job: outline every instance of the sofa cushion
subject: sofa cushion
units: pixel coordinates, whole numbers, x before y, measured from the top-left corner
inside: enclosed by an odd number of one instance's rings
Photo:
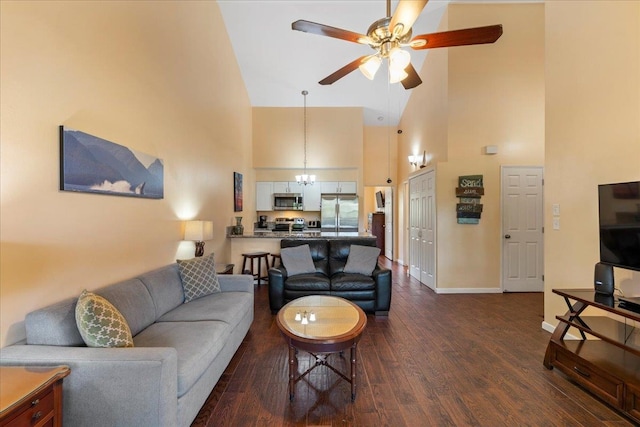
[[[220,287],[215,269],[214,253],[208,255],[187,260],[177,260],[178,267],[184,290],[185,299],[184,302],[187,303],[193,300],[216,292],[220,292]]]
[[[331,288],[330,283],[330,279],[322,273],[314,273],[310,274],[304,274],[288,277],[283,287],[288,290],[322,291],[329,291]]]
[[[103,348],[120,347],[133,347],[133,341],[130,329],[123,315],[108,301],[104,298],[100,296],[85,290],[81,294],[77,301],[75,313],[76,322],[81,335],[85,343],[90,347],[99,347]]]
[[[154,302],[156,312],[155,313],[157,319],[169,311],[183,304],[184,302],[184,291],[178,269],[178,265],[174,263],[143,274],[138,277],[144,284],[147,288]]]
[[[381,251],[380,248],[376,247],[356,245],[351,245],[350,251],[343,271],[346,273],[355,273],[367,276],[370,276],[375,268]]]
[[[138,278],[127,280],[113,284],[95,291],[96,294],[100,295],[109,301],[125,318],[134,336],[156,321],[155,306],[147,288]]]
[[[282,262],[287,271],[288,276],[292,276],[310,273],[314,273],[316,269],[312,259],[309,244],[286,248],[281,248],[281,256]]]
[[[184,304],[170,311],[158,319],[159,322],[172,321],[192,321],[215,320],[223,321],[234,326],[240,321],[247,311],[253,311],[253,295],[248,292],[235,292],[231,291],[212,294],[193,301],[188,304]]]
[[[375,290],[376,284],[372,276],[350,273],[343,273],[336,273],[331,279],[331,292],[339,292],[369,290]]]
[[[178,379],[177,390],[178,398],[188,392],[210,365],[225,345],[230,334],[231,328],[227,323],[219,321],[197,321],[195,322],[158,322],[152,325],[133,338],[136,347],[166,347],[175,348],[177,355],[177,365]]]
[[[85,344],[77,327],[75,316],[75,310],[77,298],[73,297],[34,311],[27,314],[25,318],[26,340],[28,345],[77,346],[84,346]]]

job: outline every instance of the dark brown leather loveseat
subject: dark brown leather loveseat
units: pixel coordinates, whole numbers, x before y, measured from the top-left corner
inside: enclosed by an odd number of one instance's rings
[[[283,265],[269,269],[269,302],[272,313],[276,313],[284,305],[290,301],[300,297],[311,295],[329,295],[341,297],[352,301],[366,312],[381,316],[387,316],[390,308],[392,280],[391,270],[381,267],[377,262],[374,271],[370,276],[353,273],[345,273],[344,269],[350,252],[351,245],[370,246],[375,246],[375,238],[334,238],[328,239],[309,238],[283,239],[280,248],[286,248],[308,244],[316,271],[312,273],[299,274],[289,277],[286,269]]]

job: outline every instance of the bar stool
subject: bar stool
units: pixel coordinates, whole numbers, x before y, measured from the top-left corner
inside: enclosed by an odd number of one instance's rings
[[[260,285],[262,280],[268,281],[268,276],[261,276],[262,266],[262,259],[264,258],[265,265],[265,269],[269,269],[269,261],[268,256],[271,254],[267,252],[255,252],[251,253],[242,253],[243,258],[242,271],[245,274],[251,274],[256,281],[257,279],[257,284]],[[254,270],[254,262],[257,258],[257,271]],[[251,262],[250,263],[250,269],[247,269],[247,261]]]
[[[279,253],[277,254],[271,254],[272,258],[271,267],[275,267],[276,265],[276,260],[278,261],[278,265],[282,265],[281,255]]]

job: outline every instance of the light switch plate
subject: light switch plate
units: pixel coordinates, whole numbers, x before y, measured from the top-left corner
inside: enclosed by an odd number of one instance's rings
[[[555,216],[559,216],[560,214],[560,208],[559,204],[553,204],[552,207],[553,215]]]
[[[560,219],[559,217],[555,217],[554,219],[553,217],[553,229],[555,230],[559,230],[560,228]]]

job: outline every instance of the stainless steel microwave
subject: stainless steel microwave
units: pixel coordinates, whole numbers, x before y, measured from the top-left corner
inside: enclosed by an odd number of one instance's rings
[[[298,193],[273,193],[273,210],[303,210],[303,201],[302,194]]]

